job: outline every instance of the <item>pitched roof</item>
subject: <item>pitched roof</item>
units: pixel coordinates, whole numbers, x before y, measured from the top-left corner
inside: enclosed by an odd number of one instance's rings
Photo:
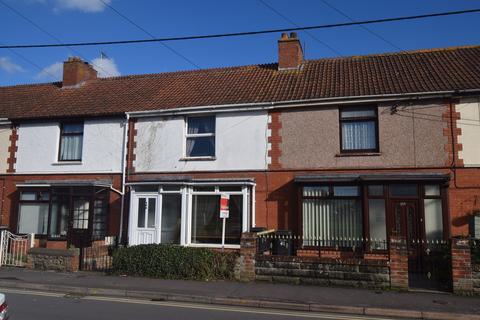
[[[480,89],[480,46],[471,46],[396,53],[313,60],[305,61],[302,69],[293,71],[277,71],[277,64],[270,64],[129,76],[125,76],[92,80],[78,88],[62,89],[60,83],[53,83],[0,87],[0,118],[18,119],[63,116],[94,116],[120,114],[124,112],[165,109],[185,107],[266,102],[357,96],[410,93],[474,89]]]

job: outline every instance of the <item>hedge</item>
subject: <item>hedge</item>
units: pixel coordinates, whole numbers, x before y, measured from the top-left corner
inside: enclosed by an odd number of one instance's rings
[[[112,273],[155,278],[172,279],[208,280],[219,279],[233,279],[236,259],[239,255],[234,252],[222,252],[204,248],[185,247],[173,245],[150,244],[119,248],[113,254]]]

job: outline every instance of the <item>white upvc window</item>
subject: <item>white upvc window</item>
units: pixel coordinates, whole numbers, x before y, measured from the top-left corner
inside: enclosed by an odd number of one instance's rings
[[[215,141],[216,119],[214,115],[212,116],[190,116],[186,118],[185,151],[185,158],[196,158],[200,159],[205,158],[215,158]]]
[[[225,248],[239,248],[241,234],[249,230],[251,206],[251,186],[240,183],[236,185],[228,184],[195,184],[189,183],[181,185],[137,185],[132,192],[129,238],[130,245],[153,243],[165,243],[204,247],[221,247],[223,242]],[[138,219],[144,220],[148,212],[148,208],[143,204],[147,201],[155,202],[155,213],[149,213],[155,216],[154,226],[149,229],[138,225]],[[220,216],[220,198],[222,194],[230,195],[229,208],[229,216],[225,222],[225,232],[223,235],[223,220]]]
[[[188,216],[188,236],[187,240],[189,245],[198,246],[219,247],[224,243],[226,247],[238,247],[240,244],[241,233],[249,230],[250,214],[249,187],[240,185],[225,185],[221,186],[209,185],[190,186],[190,191]],[[223,220],[219,214],[220,198],[222,194],[230,195],[229,206],[229,217],[225,222],[225,233],[223,236]]]

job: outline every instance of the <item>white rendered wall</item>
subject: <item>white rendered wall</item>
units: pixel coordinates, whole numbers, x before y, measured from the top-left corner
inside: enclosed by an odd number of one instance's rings
[[[136,143],[134,167],[137,172],[167,172],[200,171],[245,170],[260,170],[266,168],[267,152],[267,129],[268,115],[266,111],[254,112],[221,113],[216,115],[216,147],[214,160],[193,160],[185,161],[185,116],[158,118],[139,118],[136,124],[137,134],[135,139]]]
[[[9,139],[12,131],[10,125],[6,125],[4,126],[0,126],[0,173],[6,173],[7,170],[9,165],[8,166],[7,159],[8,159],[10,154],[9,153],[8,149],[10,145],[10,139]]]
[[[123,139],[123,126],[124,120],[120,119],[103,119],[99,120],[90,120],[84,121],[84,133],[83,140],[82,161],[73,163],[65,162],[58,162],[58,153],[60,134],[60,125],[58,122],[42,123],[20,124],[18,131],[16,173],[102,173],[121,172],[122,149]]]
[[[457,128],[461,128],[461,134],[458,138],[458,142],[462,145],[462,149],[459,153],[459,158],[463,160],[465,166],[480,166],[480,98],[465,100],[456,105],[456,112],[460,112],[460,119],[457,120]]]

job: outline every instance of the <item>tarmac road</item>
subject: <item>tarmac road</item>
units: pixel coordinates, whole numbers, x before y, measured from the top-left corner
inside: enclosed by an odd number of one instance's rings
[[[281,310],[209,305],[131,299],[91,296],[74,296],[57,293],[32,291],[14,290],[3,290],[6,295],[9,308],[10,320],[22,320],[33,319],[37,320],[68,319],[77,320],[93,319],[113,319],[118,320],[137,319],[146,320],[151,319],[160,320],[201,319],[216,320],[245,320],[256,319],[260,320],[273,319],[277,320],[296,319],[328,319],[351,320],[380,319],[387,320],[387,318],[381,318],[306,312],[285,311]]]

